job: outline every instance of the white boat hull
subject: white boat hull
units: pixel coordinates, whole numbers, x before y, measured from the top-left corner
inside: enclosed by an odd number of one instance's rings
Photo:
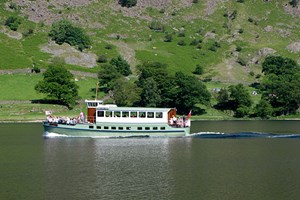
[[[47,137],[49,133],[54,133],[58,135],[64,136],[79,137],[135,137],[133,136],[142,137],[152,136],[157,137],[177,137],[186,136],[190,134],[190,127],[173,127],[168,125],[162,124],[120,124],[116,123],[88,124],[90,123],[72,125],[60,124],[52,124],[48,122],[44,122],[43,124],[45,132],[45,136]]]

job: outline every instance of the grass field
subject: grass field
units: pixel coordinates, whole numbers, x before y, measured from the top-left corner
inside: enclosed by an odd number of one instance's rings
[[[43,79],[42,74],[8,74],[0,76],[0,101],[17,100],[30,100],[41,99],[46,96],[43,94],[39,94],[34,90],[34,86],[38,83],[37,82]],[[83,99],[87,99],[91,98],[96,94],[90,89],[94,88],[97,80],[93,78],[83,77],[79,77],[76,83],[79,87],[79,96]]]

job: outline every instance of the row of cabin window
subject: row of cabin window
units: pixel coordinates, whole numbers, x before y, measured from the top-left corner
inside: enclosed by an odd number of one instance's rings
[[[118,128],[118,130],[127,130],[131,130],[131,127],[113,127],[104,126],[103,129],[107,130],[109,129],[113,130],[117,130],[117,129]],[[137,127],[137,130],[143,130],[143,127]],[[158,130],[158,127],[152,127],[152,130]],[[150,127],[145,127],[144,131],[145,130],[150,130]],[[103,128],[100,126],[96,126],[97,129],[101,129]],[[160,130],[165,130],[165,127],[160,127]],[[95,127],[93,126],[89,126],[90,129],[92,129]]]
[[[163,117],[163,113],[161,112],[146,112],[126,111],[97,111],[97,116],[100,117],[121,117],[125,118],[130,117],[135,118],[139,117],[140,118],[161,118]]]

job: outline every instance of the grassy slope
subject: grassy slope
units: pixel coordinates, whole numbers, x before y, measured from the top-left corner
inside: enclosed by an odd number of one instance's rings
[[[250,64],[246,67],[242,67],[235,62],[236,58],[232,53],[237,46],[242,46],[242,51],[237,55],[248,61],[257,55],[257,51],[264,47],[274,48],[278,54],[295,59],[299,59],[299,53],[292,53],[286,50],[286,46],[291,43],[297,41],[300,36],[300,20],[291,16],[283,11],[284,0],[279,0],[275,2],[253,1],[246,1],[242,3],[231,1],[220,3],[212,15],[207,16],[205,10],[207,1],[202,1],[187,8],[178,8],[175,15],[171,15],[172,7],[165,10],[170,13],[168,19],[159,9],[151,8],[144,10],[141,14],[153,18],[149,20],[132,18],[123,16],[122,11],[116,12],[110,9],[111,0],[107,0],[90,4],[90,6],[63,10],[65,16],[71,13],[76,14],[92,23],[101,23],[101,28],[85,27],[93,40],[93,47],[90,51],[112,58],[121,53],[124,47],[120,41],[124,43],[135,52],[134,59],[135,64],[150,60],[159,61],[168,64],[170,72],[182,71],[190,75],[198,63],[205,67],[205,74],[199,78],[214,78],[219,81],[206,83],[209,89],[225,87],[230,83],[242,82],[249,83],[256,81],[254,77],[249,75],[250,70],[260,75],[261,64]],[[23,18],[19,32],[24,33],[30,28],[34,29],[34,34],[19,40],[8,37],[5,33],[0,33],[0,69],[14,69],[31,67],[33,62],[44,68],[52,56],[39,50],[40,46],[46,44],[48,40],[47,33],[51,27],[31,22]],[[26,75],[0,75],[0,89],[1,93],[0,100],[28,100],[43,97],[33,91],[33,86],[40,79],[39,75],[32,76]],[[173,34],[173,41],[169,43],[163,42],[165,33],[152,31],[148,27],[152,20],[161,20],[164,24],[167,33]],[[86,79],[79,82],[81,86],[79,92],[82,98],[88,98],[92,96],[90,90],[94,85],[94,79]],[[0,26],[7,17],[18,13],[5,10],[3,5],[5,1],[0,0]],[[99,68],[87,69],[79,66],[67,65],[68,69],[91,72],[97,72]],[[203,39],[201,50],[188,44],[194,39]],[[223,16],[224,12],[231,13],[237,9],[237,17],[232,21]],[[223,113],[208,109],[207,118],[214,118],[215,115],[225,117]],[[208,50],[214,41],[218,41],[222,45],[215,52]],[[289,37],[282,37],[278,31],[287,29],[291,33]],[[208,31],[216,34],[215,39],[209,39],[204,36]],[[185,37],[178,37],[178,29],[184,29]],[[267,32],[263,29],[267,26],[273,26],[273,32]],[[106,44],[113,44],[113,50],[105,49]],[[181,40],[185,41],[186,46],[180,46],[176,43]],[[248,22],[249,17],[254,18],[257,24]],[[121,35],[122,40],[117,40],[113,35]],[[243,29],[243,33],[237,33],[239,29]],[[26,83],[15,87],[21,82]],[[253,97],[256,103],[258,97]],[[27,91],[26,95],[21,93]],[[249,87],[249,91],[254,90]],[[238,36],[233,37],[234,33]]]

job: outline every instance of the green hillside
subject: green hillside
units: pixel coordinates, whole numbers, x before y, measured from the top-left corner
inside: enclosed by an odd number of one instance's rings
[[[281,55],[299,61],[300,49],[300,24],[298,8],[290,5],[288,0],[266,1],[257,0],[233,1],[201,0],[197,1],[185,0],[166,0],[156,1],[138,0],[137,5],[131,8],[121,7],[116,0],[91,1],[85,0],[70,2],[65,0],[41,1],[26,0],[22,1],[10,0],[0,0],[0,90],[4,95],[0,95],[0,100],[30,100],[43,97],[43,95],[36,94],[33,88],[35,84],[41,77],[37,75],[27,76],[29,83],[24,76],[13,72],[19,69],[31,69],[34,64],[41,68],[45,68],[53,58],[60,57],[66,60],[67,69],[83,72],[98,73],[100,64],[94,60],[100,55],[105,55],[108,60],[120,55],[128,61],[134,73],[137,65],[146,61],[157,61],[168,64],[168,69],[171,73],[179,71],[191,75],[198,64],[204,67],[204,74],[198,75],[200,79],[211,81],[206,83],[209,88],[220,88],[229,84],[241,83],[247,85],[259,81],[261,76],[261,64],[265,57],[270,54]],[[71,47],[64,45],[59,46],[51,42],[48,36],[52,23],[62,18],[66,18],[85,30],[92,39],[92,47],[84,51],[87,60],[80,61],[81,52],[74,53]],[[80,95],[83,99],[93,97],[90,89],[94,87],[95,78],[85,78],[85,74],[76,76],[80,79]],[[20,21],[17,31],[12,31],[4,22],[11,16],[18,17]],[[11,86],[20,82],[26,82],[13,93],[7,92]],[[28,91],[28,95],[19,95],[21,91]],[[171,36],[172,40],[166,43],[166,36]],[[12,73],[9,78],[2,73]]]

